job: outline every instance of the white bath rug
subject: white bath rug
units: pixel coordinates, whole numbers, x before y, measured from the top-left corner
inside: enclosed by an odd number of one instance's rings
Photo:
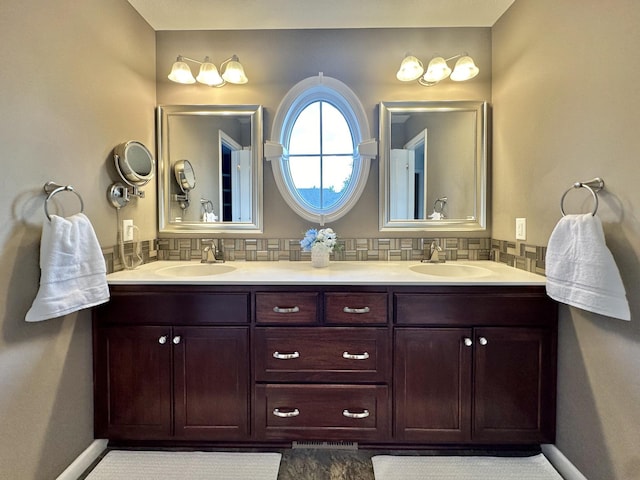
[[[222,480],[276,480],[278,473],[281,457],[280,453],[197,452],[135,451],[110,451],[98,464],[86,478],[88,480]]]
[[[559,474],[542,454],[529,457],[496,457],[474,456],[399,456],[381,455],[372,457],[375,480],[529,480],[563,480]]]

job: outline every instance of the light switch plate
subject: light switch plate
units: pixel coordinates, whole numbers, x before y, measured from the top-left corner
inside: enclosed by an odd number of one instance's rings
[[[515,234],[516,240],[526,240],[526,218],[516,218],[516,230]]]
[[[123,220],[122,225],[122,240],[125,241],[133,241],[134,232],[133,231],[133,220],[131,219],[126,219],[128,220]]]

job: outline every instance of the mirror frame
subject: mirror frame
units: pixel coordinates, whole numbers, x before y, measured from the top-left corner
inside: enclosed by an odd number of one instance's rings
[[[160,234],[174,233],[184,233],[202,235],[210,235],[218,233],[263,233],[263,110],[261,105],[162,105],[157,107],[158,197],[158,222]],[[166,137],[169,117],[174,115],[181,116],[231,116],[246,117],[251,121],[252,175],[252,222],[243,223],[225,222],[208,223],[200,222],[169,222],[167,216],[170,204],[170,182],[174,179],[173,166],[169,164],[168,153],[168,141]],[[211,174],[219,175],[217,170]]]
[[[480,101],[404,101],[402,102],[381,102],[379,106],[379,140],[380,144],[379,181],[379,231],[393,232],[422,231],[454,232],[469,231],[487,231],[488,189],[488,106],[486,102]],[[476,191],[474,198],[474,215],[470,218],[459,219],[449,218],[439,220],[423,219],[390,219],[390,173],[391,119],[393,114],[408,115],[412,113],[445,112],[472,112],[476,114],[475,145],[474,183]]]

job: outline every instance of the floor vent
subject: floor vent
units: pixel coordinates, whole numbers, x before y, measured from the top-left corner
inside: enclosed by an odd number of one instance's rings
[[[292,445],[292,449],[320,449],[331,450],[358,450],[358,442],[337,442],[315,441],[293,441]]]

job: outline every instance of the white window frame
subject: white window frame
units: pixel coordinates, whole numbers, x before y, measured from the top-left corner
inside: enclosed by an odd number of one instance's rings
[[[336,79],[320,75],[308,78],[295,85],[285,96],[279,106],[273,121],[271,141],[265,142],[265,158],[271,162],[276,185],[284,200],[296,214],[310,221],[323,225],[341,218],[356,204],[366,185],[370,168],[370,160],[377,156],[377,141],[369,139],[370,132],[365,110],[356,95],[348,86]],[[298,115],[308,106],[317,101],[324,101],[333,105],[342,113],[352,133],[354,146],[353,167],[352,178],[346,190],[339,201],[327,209],[318,209],[307,204],[298,193],[289,170],[285,165],[288,160],[288,153],[282,145],[286,145]]]

